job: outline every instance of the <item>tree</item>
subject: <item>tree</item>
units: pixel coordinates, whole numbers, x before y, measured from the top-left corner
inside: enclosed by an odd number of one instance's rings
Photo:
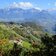
[[[56,44],[56,35],[55,35],[51,37],[48,36],[48,35],[44,35],[46,36],[42,37],[42,39],[41,39],[43,43],[45,46],[45,48],[41,50],[43,51],[42,54],[43,52],[43,56],[49,56],[47,55],[52,56],[56,56],[56,46],[55,48]]]

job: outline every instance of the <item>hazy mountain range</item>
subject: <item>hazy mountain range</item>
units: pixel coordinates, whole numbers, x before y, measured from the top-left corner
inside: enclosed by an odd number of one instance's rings
[[[49,10],[39,10],[39,9],[31,8],[31,9],[22,9],[22,8],[5,8],[5,9],[0,9],[0,21],[7,21],[8,22],[8,21],[13,21],[13,22],[34,22],[42,26],[44,26],[45,29],[46,29],[46,31],[50,31],[50,32],[53,32],[53,30],[52,30],[54,28],[56,23],[55,22],[56,22],[56,10],[51,10],[50,8]],[[48,30],[47,30],[48,29]]]

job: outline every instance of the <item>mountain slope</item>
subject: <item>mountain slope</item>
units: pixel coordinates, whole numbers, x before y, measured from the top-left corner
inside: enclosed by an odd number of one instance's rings
[[[45,10],[41,10],[41,11],[33,8],[24,10],[25,9],[17,8],[8,8],[6,9],[0,9],[0,21],[4,21],[9,22],[7,21],[20,22],[36,22],[34,23],[38,24],[42,26],[50,32],[53,32],[53,29],[52,28],[54,27],[56,20],[56,16],[53,16],[52,13],[51,15],[49,11]],[[50,27],[49,28],[49,26],[50,26]]]

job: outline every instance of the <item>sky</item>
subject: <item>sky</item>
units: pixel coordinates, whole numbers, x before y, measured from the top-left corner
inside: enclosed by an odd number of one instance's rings
[[[3,8],[10,7],[8,6],[15,7],[28,8],[35,7],[33,8],[40,9],[47,9],[52,8],[56,8],[56,0],[0,0],[0,9]]]

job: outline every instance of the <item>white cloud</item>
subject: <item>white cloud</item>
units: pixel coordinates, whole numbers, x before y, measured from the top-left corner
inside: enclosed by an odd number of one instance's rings
[[[48,5],[53,6],[50,8],[46,10],[51,11],[56,10],[56,2],[52,3],[48,3]]]
[[[12,3],[14,4],[10,4],[9,7],[14,8],[14,7],[18,7],[18,4],[15,2]]]
[[[20,3],[12,2],[14,3],[9,6],[12,8],[16,8],[14,7],[19,8],[24,8],[22,9],[32,8],[34,6],[29,2],[18,2]]]
[[[35,7],[32,3],[28,2],[18,2],[20,3],[12,2],[14,3],[10,5],[10,8],[16,8],[14,7],[18,8],[27,9],[33,8],[41,10],[40,9],[39,7]]]
[[[35,9],[42,10],[42,9],[38,7],[34,7]]]
[[[21,2],[19,3],[20,7],[31,8],[34,6],[29,2]]]

